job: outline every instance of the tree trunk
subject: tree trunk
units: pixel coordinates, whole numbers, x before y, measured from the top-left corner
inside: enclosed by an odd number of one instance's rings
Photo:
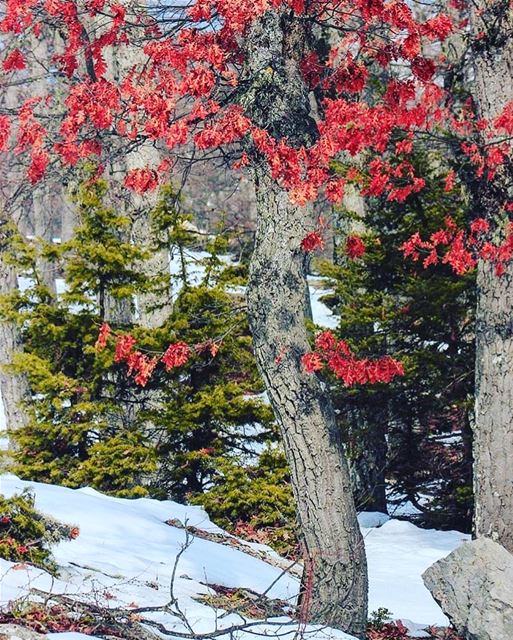
[[[357,520],[345,454],[327,389],[316,375],[303,372],[300,357],[310,349],[305,324],[306,258],[300,242],[314,227],[312,207],[299,207],[290,203],[289,196],[271,176],[268,165],[253,148],[248,147],[253,159],[258,224],[247,292],[250,329],[253,335],[256,359],[280,428],[291,473],[292,486],[297,506],[299,532],[305,555],[304,591],[301,603],[305,619],[339,628],[358,637],[364,637],[367,620],[367,577],[365,551]],[[277,140],[285,138],[293,147],[308,146],[315,141],[318,131],[310,112],[309,94],[300,71],[300,64],[306,52],[309,36],[304,22],[272,9],[253,22],[245,38],[244,91],[239,99],[250,118]]]
[[[55,215],[51,207],[50,194],[48,189],[43,184],[33,188],[32,201],[32,209],[31,214],[35,239],[51,243],[53,242],[53,224],[55,220]],[[46,287],[53,297],[56,293],[56,275],[57,263],[44,259],[38,247],[38,253],[35,266],[37,277],[41,284]]]
[[[386,439],[387,421],[374,413],[369,419],[363,406],[356,406],[351,409],[342,425],[344,440],[348,449],[350,474],[357,511],[376,511],[387,512],[386,487],[387,444]],[[359,235],[366,231],[365,221],[366,209],[364,196],[353,186],[348,184],[343,199],[343,208],[333,210],[334,244],[333,259],[335,264],[341,265],[348,260],[345,250],[346,237],[354,234]],[[357,167],[362,165],[362,157],[345,159]],[[347,212],[353,214],[348,217]]]
[[[498,542],[513,553],[513,328],[513,266],[500,278],[495,275],[494,268],[490,263],[481,262],[478,269],[478,297],[476,337],[476,425],[474,435],[474,480],[475,502],[474,527],[476,536],[487,536]]]
[[[12,363],[13,355],[17,352],[22,351],[22,342],[18,327],[14,323],[0,317],[0,392],[5,415],[7,435],[27,425],[28,419],[23,403],[30,399],[30,391],[26,375],[15,375],[5,368]],[[0,253],[0,295],[7,295],[11,293],[17,288],[16,274],[14,267],[5,263]],[[1,242],[0,252],[3,251],[4,237]],[[9,437],[9,447],[13,447],[12,439]]]
[[[478,266],[476,330],[476,381],[474,451],[474,482],[475,500],[474,531],[476,536],[486,536],[495,540],[513,553],[513,403],[513,265],[510,264],[502,277],[497,277],[491,264],[481,261]],[[474,34],[483,33],[475,42],[473,54],[475,81],[474,93],[480,117],[490,120],[497,116],[507,103],[513,99],[513,18],[509,4],[503,0],[493,3],[479,0],[474,3],[471,16]],[[477,184],[475,197],[477,214],[495,221],[504,203],[513,197],[513,178],[510,167],[505,166],[493,182]]]
[[[249,314],[257,361],[282,434],[297,505],[299,530],[311,575],[303,580],[309,592],[302,597],[310,599],[308,614],[311,620],[340,628],[359,637],[364,636],[367,614],[367,581],[365,551],[356,516],[348,470],[334,412],[326,389],[316,375],[304,373],[299,359],[309,348],[304,319],[306,278],[304,266],[305,260],[300,244],[308,229],[309,221],[304,209],[290,204],[287,194],[262,170],[257,170],[256,183],[257,207],[259,221],[248,289]]]
[[[143,195],[128,191],[121,180],[117,178],[111,181],[110,190],[114,205],[131,220],[130,240],[133,244],[148,250],[152,254],[138,265],[149,281],[158,282],[160,290],[156,292],[138,292],[135,299],[137,312],[134,317],[143,326],[149,328],[158,328],[168,320],[172,312],[171,283],[170,279],[169,252],[167,245],[159,246],[152,223],[152,213],[159,200],[159,192],[148,192]],[[145,167],[156,170],[162,159],[161,151],[155,147],[152,141],[147,141],[114,162],[112,167],[113,175],[125,177],[129,170]],[[110,75],[118,82],[133,68],[143,63],[145,59],[137,49],[118,52],[113,50],[107,59],[110,69]],[[147,1],[139,2],[141,11],[146,6]]]
[[[349,453],[349,469],[355,503],[358,511],[376,511],[387,513],[386,487],[385,472],[387,465],[387,444],[385,436],[386,427],[378,415],[373,414],[369,420],[363,407],[356,407],[350,414],[347,419],[349,423],[347,431],[346,447]]]

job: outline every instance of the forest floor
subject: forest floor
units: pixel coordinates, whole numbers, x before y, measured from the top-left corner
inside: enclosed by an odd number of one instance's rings
[[[346,640],[350,637],[338,631],[306,626],[289,617],[299,588],[298,566],[284,572],[287,562],[267,547],[234,539],[212,523],[202,508],[143,498],[132,500],[109,497],[89,488],[76,490],[50,485],[22,481],[11,475],[0,476],[0,493],[9,496],[31,486],[36,498],[36,509],[81,529],[77,539],[60,543],[53,549],[60,576],[56,578],[41,569],[0,560],[0,605],[3,611],[19,612],[30,607],[27,602],[45,601],[70,610],[78,621],[88,602],[93,612],[109,612],[113,620],[124,620],[146,629],[158,630],[158,625],[191,639],[206,634],[229,638],[222,630],[234,626],[241,627],[236,636],[238,640],[254,640],[264,634],[292,640],[309,636],[314,640]],[[451,551],[469,537],[459,532],[420,529],[412,523],[377,513],[359,515],[367,551],[370,579],[369,612],[384,607],[409,628],[411,637],[431,637],[421,631],[428,625],[444,626],[447,620],[422,583],[421,574],[431,564]],[[81,633],[69,632],[50,635],[63,640],[86,640]],[[89,617],[89,622],[88,633],[95,628]],[[77,607],[72,606],[73,601],[83,603]],[[63,628],[82,628],[78,624]]]

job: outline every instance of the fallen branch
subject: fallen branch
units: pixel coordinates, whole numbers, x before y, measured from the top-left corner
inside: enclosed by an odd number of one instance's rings
[[[282,570],[282,571],[300,579],[303,573],[303,567],[300,561],[297,560],[290,562],[271,552],[255,549],[251,544],[240,540],[226,533],[211,532],[192,526],[183,523],[177,519],[171,519],[165,522],[170,526],[185,530],[195,537],[219,544],[237,549],[244,553],[267,563]]]

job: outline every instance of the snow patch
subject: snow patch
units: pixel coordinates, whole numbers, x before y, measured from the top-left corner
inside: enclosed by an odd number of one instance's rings
[[[2,581],[0,605],[28,593],[30,586],[87,599],[108,591],[113,597],[111,606],[125,606],[134,602],[141,606],[163,605],[169,601],[169,591],[174,562],[185,541],[186,531],[165,523],[172,519],[215,533],[222,533],[221,529],[211,522],[203,508],[144,498],[130,500],[106,496],[91,488],[74,490],[45,484],[25,482],[12,475],[0,476],[0,492],[8,496],[30,486],[35,493],[37,508],[63,521],[80,527],[80,535],[76,540],[62,542],[54,548],[54,555],[61,568],[60,579],[54,579],[42,570],[31,567],[14,571],[12,563],[2,561],[0,566]],[[469,537],[460,533],[420,529],[411,523],[390,519],[384,513],[359,514],[367,552],[370,580],[370,612],[384,606],[391,611],[394,619],[413,620],[412,627],[419,631],[428,624],[443,625],[447,620],[423,584],[421,574],[431,564],[447,554]],[[226,626],[241,622],[239,615],[231,614],[219,619],[219,612],[196,600],[197,595],[209,593],[206,583],[215,583],[229,587],[243,587],[262,593],[268,589],[267,595],[294,603],[299,589],[299,580],[287,574],[283,575],[281,569],[232,547],[196,537],[180,558],[174,588],[181,607],[197,633],[211,632],[217,623]],[[286,618],[281,627],[266,627],[264,622],[259,630],[271,635],[290,633],[291,640],[296,629]],[[338,631],[311,629],[314,640],[329,637],[346,640],[350,637]],[[181,624],[167,612],[154,613],[154,619],[178,629]],[[54,635],[65,640],[80,640],[80,633]],[[249,631],[239,634],[239,640],[249,640]]]

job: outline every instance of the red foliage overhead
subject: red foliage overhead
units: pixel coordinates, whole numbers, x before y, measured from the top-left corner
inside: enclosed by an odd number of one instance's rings
[[[137,193],[142,194],[149,191],[154,191],[158,185],[158,178],[155,171],[145,168],[141,168],[139,169],[135,169],[128,171],[125,180],[125,186]]]
[[[406,158],[412,149],[412,134],[442,127],[464,138],[462,148],[480,172],[494,174],[509,152],[509,144],[492,144],[483,152],[472,139],[474,133],[485,128],[491,137],[499,132],[509,136],[513,130],[513,105],[508,105],[492,123],[475,121],[471,104],[453,113],[451,96],[434,79],[444,63],[436,57],[425,57],[423,44],[445,39],[456,29],[450,17],[442,13],[419,21],[405,0],[315,0],[307,4],[299,0],[198,0],[183,12],[182,20],[159,23],[148,10],[129,8],[112,0],[7,0],[0,31],[17,35],[30,32],[42,38],[42,24],[64,35],[62,48],[53,54],[53,61],[68,79],[65,113],[58,131],[48,129],[43,118],[35,113],[36,101],[20,111],[21,137],[15,152],[32,154],[29,176],[33,182],[42,178],[54,154],[67,166],[89,156],[107,156],[114,135],[129,141],[155,140],[172,149],[192,142],[199,152],[252,140],[256,149],[267,159],[273,175],[290,193],[292,201],[301,204],[316,199],[322,189],[331,202],[341,203],[346,183],[351,181],[367,195],[382,195],[401,202],[425,185]],[[317,124],[319,136],[311,146],[295,148],[285,139],[276,139],[252,122],[236,98],[245,54],[243,40],[252,22],[269,10],[293,13],[304,21],[310,18],[345,34],[322,61],[315,50],[306,50],[300,66],[307,85],[324,92],[323,113]],[[333,174],[332,161],[342,153],[374,152],[379,156],[388,148],[396,150],[396,162],[377,158],[370,164],[369,173],[342,179]],[[143,166],[127,175],[126,186],[141,194],[158,186],[158,172]],[[374,90],[372,104],[364,99],[373,62],[388,70],[390,79],[381,99]],[[114,82],[107,61],[111,51],[123,58],[125,48],[136,52],[133,61]],[[17,47],[5,56],[2,67],[8,74],[25,69],[25,58]],[[410,64],[410,77],[396,75],[397,62]],[[0,150],[6,147],[5,122],[0,122]],[[92,30],[90,21],[101,12],[101,18]],[[27,129],[36,131],[31,139],[22,136]],[[247,164],[248,155],[235,165]],[[399,131],[407,135],[397,143]]]
[[[513,258],[513,224],[509,223],[503,233],[503,239],[499,242],[492,242],[489,238],[490,224],[486,219],[478,218],[471,223],[469,232],[459,228],[449,216],[445,222],[445,228],[433,233],[428,240],[423,240],[418,232],[401,246],[404,255],[416,261],[422,258],[424,267],[441,262],[450,266],[457,274],[463,274],[473,269],[476,265],[479,257],[494,263],[497,276],[503,275],[506,266]]]
[[[10,112],[0,113],[0,150],[26,158],[28,180],[35,183],[59,162],[69,167],[90,156],[101,167],[108,165],[113,148],[119,153],[147,142],[173,153],[226,157],[232,166],[242,167],[255,162],[266,163],[272,176],[289,194],[291,202],[302,206],[322,196],[340,206],[347,187],[356,188],[364,195],[402,202],[425,187],[424,176],[416,175],[412,157],[414,136],[444,133],[459,140],[462,155],[480,180],[493,181],[510,157],[513,128],[513,104],[509,104],[490,121],[476,119],[471,100],[461,105],[439,80],[446,64],[440,54],[426,55],[426,44],[444,40],[457,28],[448,15],[440,14],[419,20],[405,0],[196,0],[169,19],[160,20],[141,4],[122,3],[111,0],[6,0],[0,30],[7,41],[0,80],[4,85],[30,73],[32,60],[15,45],[58,33],[50,66],[60,71],[58,100],[52,93],[52,82],[48,82],[48,93],[25,100],[12,120]],[[302,60],[295,60],[307,88],[315,90],[320,103],[316,113],[316,130],[307,145],[274,136],[272,125],[252,120],[245,93],[254,83],[264,85],[276,70],[270,67],[259,70],[259,78],[247,78],[245,39],[253,23],[269,11],[279,12],[286,22],[307,25],[310,20],[342,35],[321,57],[306,37]],[[461,274],[474,267],[478,258],[492,260],[499,275],[513,256],[513,230],[508,226],[500,243],[491,242],[484,222],[477,221],[469,230],[457,229],[449,219],[445,228],[424,241],[417,233],[403,247],[404,254],[427,265],[442,261]],[[347,384],[387,381],[403,373],[400,365],[391,359],[357,360],[341,343],[303,356],[306,370],[330,369]],[[117,337],[115,360],[126,362],[137,383],[146,384],[158,361],[134,349],[135,340],[129,335]],[[127,173],[124,186],[140,194],[156,189],[171,164],[165,161],[157,168],[142,166]],[[161,361],[168,370],[187,363],[190,348],[182,342],[169,346]],[[367,167],[337,173],[337,159],[362,154],[369,160]],[[322,248],[322,235],[315,230],[302,239],[301,248],[307,252]],[[362,240],[352,235],[346,242],[347,255],[354,260],[366,250]],[[375,90],[376,67],[388,81],[382,91]],[[444,181],[447,192],[455,187],[456,173],[450,172]],[[102,349],[108,338],[106,329],[97,342]],[[513,207],[505,202],[502,213],[506,219]],[[113,74],[112,60],[124,61]]]
[[[63,48],[54,54],[54,62],[69,79],[65,115],[58,132],[48,130],[31,110],[32,118],[38,121],[41,135],[18,149],[38,156],[31,171],[32,181],[43,177],[49,154],[56,154],[64,164],[74,164],[78,158],[107,154],[97,133],[103,131],[132,140],[160,140],[171,149],[192,141],[199,151],[237,143],[250,136],[269,164],[273,175],[300,205],[315,199],[323,188],[331,201],[341,203],[345,182],[332,174],[331,163],[342,151],[354,155],[364,151],[384,152],[397,130],[428,129],[447,120],[446,93],[432,81],[436,68],[435,61],[422,56],[422,41],[442,40],[453,31],[452,21],[444,14],[417,22],[406,1],[358,0],[317,0],[307,4],[297,0],[198,0],[186,11],[181,28],[169,28],[141,10],[137,16],[113,0],[8,0],[0,30],[7,33],[40,32],[42,24],[51,25],[65,36]],[[324,116],[318,123],[319,137],[311,147],[292,148],[286,139],[277,140],[250,121],[242,106],[230,98],[240,84],[240,70],[244,57],[243,38],[252,22],[270,9],[295,13],[303,19],[311,18],[347,33],[322,63],[315,51],[306,51],[301,67],[306,82],[325,91]],[[378,163],[372,167],[368,194],[387,193],[391,199],[403,199],[423,186],[407,160],[392,166]],[[361,96],[369,80],[369,66],[373,61],[386,68],[401,59],[411,65],[412,77],[392,80],[382,99],[366,105]],[[137,51],[134,64],[113,82],[106,55],[111,50],[122,51],[128,47]],[[127,176],[126,186],[140,193],[157,187],[157,175],[145,167]],[[22,69],[25,63],[19,49],[13,49],[3,61],[6,71]],[[103,17],[94,30],[86,31],[90,22],[100,11]],[[496,125],[507,130],[507,113]],[[203,28],[208,20],[214,20],[210,29]],[[110,134],[104,139],[112,143]]]
[[[95,346],[98,351],[102,351],[107,346],[107,342],[109,337],[112,333],[110,325],[106,323],[103,323],[100,328],[99,334]]]

